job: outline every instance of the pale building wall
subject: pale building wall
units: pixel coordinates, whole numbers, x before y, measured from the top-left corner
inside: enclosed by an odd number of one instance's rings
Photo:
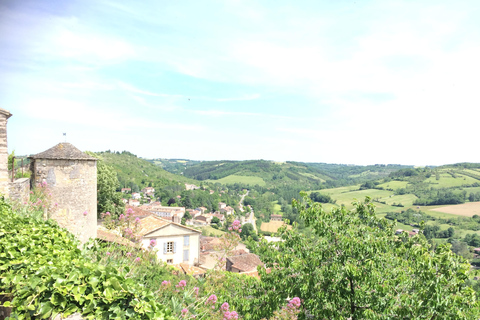
[[[199,243],[200,233],[188,229],[173,225],[169,225],[149,234],[142,239],[142,245],[145,249],[150,248],[150,241],[155,238],[156,242],[156,246],[153,249],[157,251],[157,255],[160,260],[167,262],[167,260],[172,259],[174,264],[185,263],[192,265],[199,262],[199,252],[200,247]],[[176,243],[176,252],[172,253],[164,253],[164,245],[168,242],[172,242]],[[184,250],[189,250],[188,260],[184,261]],[[185,240],[184,236],[189,236],[189,244],[185,245]]]
[[[8,160],[7,137],[7,120],[11,115],[9,111],[0,108],[0,193],[8,198],[9,194],[9,187],[8,166]]]
[[[51,214],[50,218],[56,220],[60,226],[65,228],[75,235],[83,244],[90,238],[96,238],[97,224],[97,169],[95,160],[74,160],[52,159],[33,159],[32,164],[32,183],[38,184],[46,181],[47,185],[50,189],[52,196],[51,201],[58,204],[57,209]]]

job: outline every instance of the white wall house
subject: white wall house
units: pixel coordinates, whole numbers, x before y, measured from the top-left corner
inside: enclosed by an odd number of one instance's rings
[[[156,250],[159,259],[170,264],[188,263],[189,265],[193,265],[199,262],[200,247],[199,242],[201,231],[178,224],[161,218],[154,215],[151,215],[139,221],[139,234],[142,235],[142,246],[147,249],[152,250]],[[153,242],[155,245],[151,246]]]

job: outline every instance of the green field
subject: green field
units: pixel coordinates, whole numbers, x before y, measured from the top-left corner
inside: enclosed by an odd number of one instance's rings
[[[400,188],[404,188],[407,186],[408,182],[406,181],[388,181],[390,182],[382,183],[377,186],[386,189],[391,189],[395,190]]]
[[[246,176],[234,175],[230,175],[221,179],[215,180],[205,180],[208,182],[215,183],[228,184],[241,183],[250,185],[254,185],[265,186],[266,184],[264,180],[262,178],[254,176]]]
[[[207,232],[205,233],[209,235],[211,234],[217,237],[218,237],[222,236],[225,232],[214,228],[210,226],[204,226],[206,227],[201,228]]]
[[[275,215],[276,214],[281,214],[281,205],[277,203],[279,202],[277,201],[275,201],[271,203],[275,204],[274,205],[273,210]]]
[[[456,179],[451,175],[447,173],[439,173],[440,179],[436,181],[436,176],[432,175],[431,177],[426,179],[425,182],[430,183],[432,188],[440,188],[457,187],[465,185],[470,185],[474,183],[479,181],[476,179],[456,173]]]

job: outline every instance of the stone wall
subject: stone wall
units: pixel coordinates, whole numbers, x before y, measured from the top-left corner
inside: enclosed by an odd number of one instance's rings
[[[13,182],[9,182],[9,198],[14,201],[18,201],[22,203],[28,201],[29,199],[30,183],[30,179],[28,178],[19,178],[21,179],[17,179]]]
[[[89,238],[95,238],[97,229],[97,174],[96,161],[92,160],[74,160],[52,159],[34,159],[31,164],[32,176],[32,184],[46,183],[52,195],[52,201],[58,204],[57,209],[48,217],[57,221],[60,226],[65,228],[71,232],[84,244]]]
[[[7,121],[11,114],[6,110],[0,108],[0,193],[8,197],[8,188],[9,190],[8,181],[8,161],[7,138]]]

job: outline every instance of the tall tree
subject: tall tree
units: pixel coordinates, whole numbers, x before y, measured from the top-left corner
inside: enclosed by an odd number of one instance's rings
[[[306,193],[302,193],[303,200],[293,202],[305,224],[313,230],[315,237],[306,237],[295,230],[282,229],[282,242],[270,244],[263,241],[255,250],[270,269],[269,274],[261,269],[262,288],[257,295],[260,317],[268,316],[282,304],[286,298],[296,296],[303,300],[306,314],[310,314],[317,319],[478,319],[480,314],[474,291],[464,283],[469,279],[469,264],[451,251],[449,244],[440,245],[433,251],[424,236],[418,235],[410,238],[406,233],[395,235],[395,224],[385,219],[376,217],[374,207],[368,197],[364,203],[354,203],[355,209],[349,212],[344,208],[337,208],[329,212],[324,211],[320,204],[313,202]]]

